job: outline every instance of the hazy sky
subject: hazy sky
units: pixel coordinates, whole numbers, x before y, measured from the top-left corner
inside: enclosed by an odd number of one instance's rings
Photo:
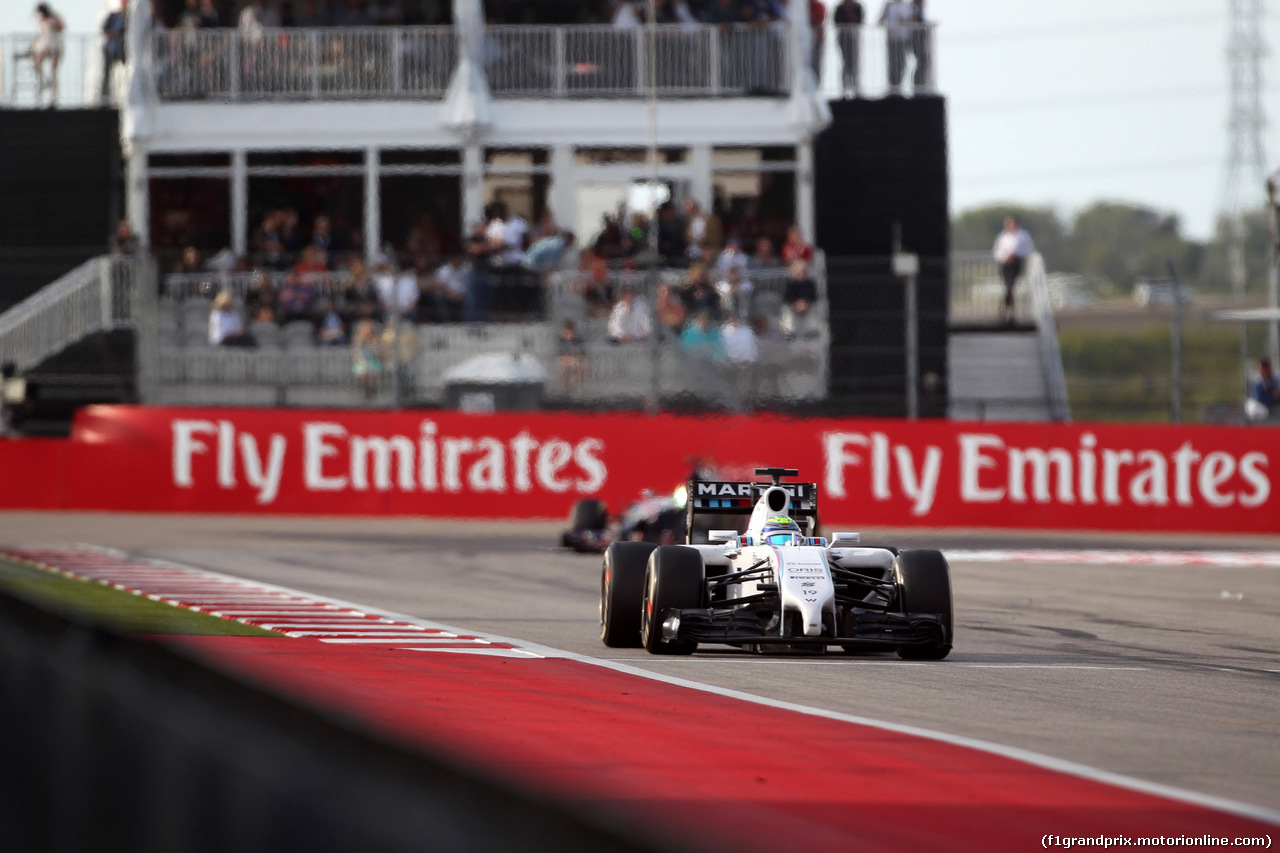
[[[1228,140],[1229,79],[1226,53],[1230,0],[950,0],[929,0],[929,14],[939,24],[938,81],[949,102],[953,210],[999,201],[1057,205],[1066,214],[1095,199],[1118,199],[1148,204],[1180,215],[1188,235],[1209,236],[1220,200]],[[1270,49],[1263,71],[1270,88],[1264,101],[1271,123],[1264,142],[1269,171],[1280,165],[1280,1],[1273,2],[1264,30]],[[101,19],[105,0],[49,0],[75,33],[95,30]],[[27,31],[33,26],[29,2],[0,0],[0,32]],[[863,2],[870,16],[878,16],[882,0]]]

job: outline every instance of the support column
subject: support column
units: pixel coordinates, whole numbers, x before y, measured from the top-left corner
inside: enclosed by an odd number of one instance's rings
[[[133,139],[129,144],[126,167],[126,215],[133,227],[134,233],[141,247],[145,250],[150,248],[150,219],[148,153],[145,146]]]
[[[577,191],[575,173],[574,146],[566,144],[552,146],[550,157],[551,185],[548,196],[557,224],[562,229],[577,230]]]
[[[713,155],[712,146],[707,144],[697,144],[689,146],[689,162],[692,173],[690,189],[692,197],[704,211],[711,211],[714,192],[713,167]]]
[[[372,265],[381,252],[380,191],[380,153],[377,147],[371,146],[365,149],[364,227],[365,261]]]
[[[469,233],[470,224],[484,220],[484,201],[483,192],[484,166],[483,149],[478,142],[469,142],[463,149],[462,163],[463,171],[462,201],[463,227],[464,235]]]
[[[796,223],[800,228],[804,240],[810,244],[814,244],[816,227],[815,222],[814,160],[812,140],[811,136],[805,136],[796,147],[797,158],[795,188]]]
[[[231,152],[231,164],[230,211],[231,247],[234,255],[238,258],[246,257],[248,252],[248,240],[249,226],[248,219],[247,152],[241,148]]]

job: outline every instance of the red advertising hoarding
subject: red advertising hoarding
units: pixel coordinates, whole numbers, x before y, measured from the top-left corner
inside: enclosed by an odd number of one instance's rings
[[[646,488],[667,492],[685,479],[697,461],[714,467],[721,478],[749,478],[756,466],[787,466],[819,485],[821,514],[826,525],[973,527],[1280,533],[1280,508],[1272,486],[1280,463],[1280,429],[1188,426],[1015,424],[917,421],[556,413],[367,412],[277,409],[204,409],[104,406],[86,408],[77,417],[70,441],[30,440],[0,442],[1,507],[122,511],[515,518],[561,518],[581,496],[601,496],[619,510]]]

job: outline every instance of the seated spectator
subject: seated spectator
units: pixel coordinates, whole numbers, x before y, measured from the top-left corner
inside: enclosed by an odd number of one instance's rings
[[[751,326],[737,317],[730,314],[726,319],[720,330],[720,334],[726,360],[733,364],[740,366],[752,365],[757,361],[759,352],[756,336]]]
[[[346,326],[338,312],[331,298],[326,297],[321,300],[321,306],[316,333],[316,342],[323,346],[332,346],[345,345],[347,341]]]
[[[750,314],[754,285],[750,280],[743,278],[740,269],[732,265],[721,280],[717,282],[715,289],[719,297],[721,310],[725,317],[736,316],[743,320]]]
[[[122,219],[118,224],[116,231],[109,241],[110,253],[114,255],[121,255],[130,256],[139,253],[139,242],[133,231],[131,223],[128,219]]]
[[[596,256],[606,261],[615,259],[623,255],[623,232],[618,218],[607,213],[603,216],[603,225],[593,244],[593,250]]]
[[[354,259],[348,269],[343,295],[345,315],[349,324],[353,326],[360,320],[371,320],[382,322],[383,313],[378,292],[362,260]]]
[[[668,202],[661,205],[658,210],[658,252],[665,262],[669,264],[678,264],[686,261],[685,226],[674,205]]]
[[[213,301],[209,318],[208,339],[210,344],[216,346],[254,346],[254,341],[245,330],[243,321],[239,313],[235,308],[233,298],[229,292],[223,291],[218,294]]]
[[[309,277],[291,272],[285,279],[278,293],[278,304],[277,315],[280,323],[285,324],[297,320],[311,321],[316,294],[316,290]]]
[[[365,393],[366,398],[372,398],[376,395],[383,371],[385,362],[383,345],[378,332],[377,324],[369,319],[361,319],[355,324],[351,342],[352,353],[353,375]]]
[[[643,299],[638,298],[633,287],[627,287],[623,291],[620,299],[614,306],[609,318],[607,326],[608,339],[610,343],[617,344],[640,342],[648,339],[652,331],[650,310]]]
[[[729,239],[724,248],[717,258],[715,264],[715,269],[719,274],[724,275],[732,268],[737,268],[740,273],[747,269],[749,262],[747,257],[741,248],[741,241],[735,236]]]
[[[798,226],[792,225],[788,231],[786,239],[780,253],[784,263],[788,265],[797,260],[801,260],[807,265],[813,261],[813,248],[804,241]]]
[[[703,311],[694,315],[681,333],[681,346],[691,354],[703,357],[716,362],[722,361],[724,356],[721,338],[708,312]]]
[[[461,256],[454,255],[434,272],[434,280],[430,287],[437,320],[441,322],[461,322],[465,316],[467,293],[467,272]]]
[[[704,242],[706,238],[707,218],[702,212],[696,200],[689,198],[684,201],[685,219],[685,240],[686,254],[689,260],[694,261],[701,258]]]
[[[650,243],[649,239],[650,221],[644,213],[637,211],[632,213],[630,225],[622,235],[620,255],[624,257],[634,257],[646,249]]]
[[[812,308],[817,299],[817,288],[815,282],[808,276],[807,267],[804,261],[796,260],[791,263],[789,276],[784,294],[784,305],[782,309],[781,324],[784,334],[789,338],[815,336],[818,331],[814,326]]]
[[[183,251],[181,255],[174,265],[172,273],[186,275],[200,273],[203,269],[200,258],[199,251],[193,246],[187,246]]]
[[[591,317],[598,318],[607,316],[611,310],[613,293],[609,283],[607,262],[590,249],[581,252],[577,285]]]
[[[264,308],[275,314],[278,308],[278,297],[270,275],[260,271],[254,275],[244,300],[245,306],[250,315],[257,317]]]
[[[660,335],[664,340],[669,336],[678,337],[685,323],[686,315],[686,309],[682,300],[676,295],[668,284],[664,283],[658,285],[655,308]]]
[[[319,215],[314,221],[309,245],[321,250],[325,253],[326,260],[330,258],[336,253],[342,251],[342,246],[332,232],[332,226],[330,218],[324,215]]]
[[[1256,411],[1262,413],[1258,406],[1265,407],[1266,413],[1265,417],[1280,411],[1280,381],[1273,372],[1272,364],[1269,358],[1260,358],[1258,362],[1257,375],[1250,384],[1249,397],[1259,405],[1252,408]]]
[[[281,214],[273,210],[266,213],[251,242],[251,248],[259,257],[263,265],[269,269],[278,270],[286,269],[288,265],[287,255],[281,233]],[[253,10],[253,6],[246,6],[245,11]]]
[[[749,268],[755,270],[764,270],[777,268],[783,266],[782,260],[774,250],[772,240],[763,236],[756,240],[754,256],[750,260]]]
[[[328,271],[328,259],[325,251],[314,244],[309,244],[302,251],[298,261],[294,267],[295,272],[302,274],[313,274],[324,273]]]
[[[720,300],[719,296],[709,282],[705,266],[697,263],[690,267],[684,298],[689,314],[694,315],[705,311],[713,321],[718,321],[720,314]]]
[[[560,381],[563,390],[569,391],[581,384],[586,375],[585,346],[573,320],[566,320],[562,327],[558,341],[558,361]]]

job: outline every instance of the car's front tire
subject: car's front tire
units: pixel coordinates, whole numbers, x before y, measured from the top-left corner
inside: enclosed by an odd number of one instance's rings
[[[606,646],[617,648],[637,647],[641,645],[641,609],[644,592],[646,567],[650,556],[656,546],[641,542],[615,542],[605,550],[602,572],[600,609],[601,639]]]
[[[696,642],[675,640],[667,641],[662,638],[662,617],[668,609],[694,609],[704,606],[705,585],[705,572],[701,555],[696,549],[677,545],[659,546],[649,557],[645,576],[641,620],[641,639],[645,649],[654,654],[679,655],[691,654],[696,648]]]
[[[953,605],[948,563],[940,551],[933,550],[910,550],[899,553],[895,566],[898,585],[900,612],[905,613],[931,613],[940,615],[943,631],[942,641],[923,645],[904,645],[897,648],[898,657],[909,660],[941,660],[951,652],[953,640]]]

